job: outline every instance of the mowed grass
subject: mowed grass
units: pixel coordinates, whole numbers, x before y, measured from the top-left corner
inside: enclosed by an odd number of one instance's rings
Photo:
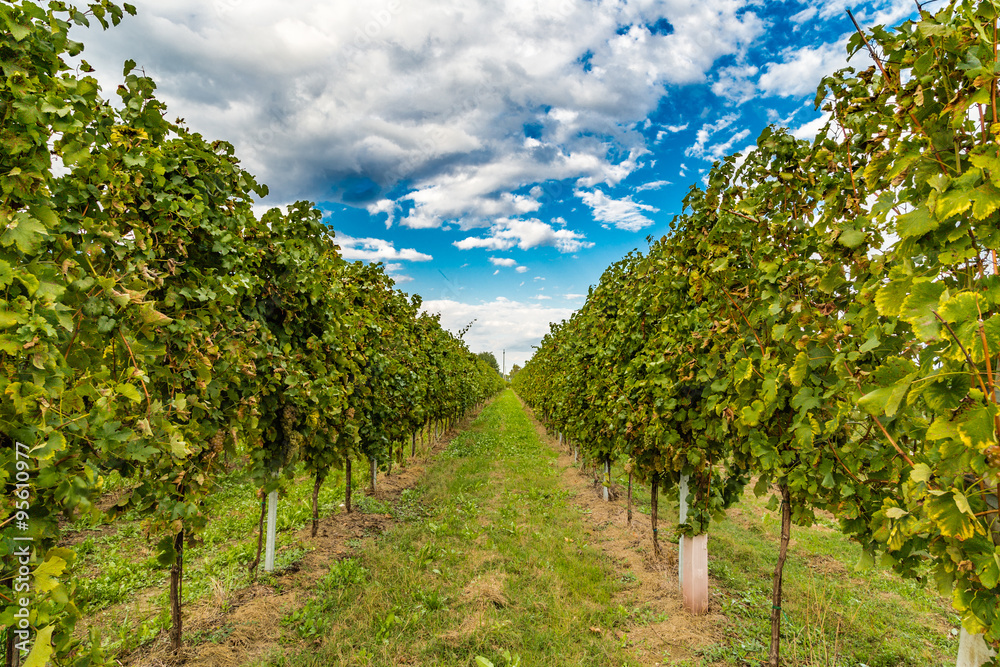
[[[318,590],[304,611],[287,620],[288,630],[305,643],[269,661],[275,665],[520,665],[630,665],[635,663],[610,629],[627,621],[613,600],[623,585],[602,554],[582,540],[580,515],[561,488],[555,453],[539,441],[533,425],[509,390],[484,410],[468,431],[459,435],[426,474],[419,491],[428,516],[397,525],[359,553],[355,561],[365,574],[345,582],[339,572],[345,565],[334,565],[328,578],[338,580]]]

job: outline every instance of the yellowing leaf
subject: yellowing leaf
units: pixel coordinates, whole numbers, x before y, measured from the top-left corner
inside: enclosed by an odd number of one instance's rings
[[[945,494],[938,496],[931,495],[925,499],[924,510],[926,514],[938,527],[943,535],[947,537],[957,537],[963,540],[972,538],[975,534],[975,524],[973,518],[960,510],[952,494]]]
[[[800,351],[796,357],[795,361],[789,372],[789,378],[792,384],[797,387],[801,386],[809,370],[809,355],[804,351]]]
[[[140,318],[144,324],[152,326],[161,326],[173,321],[173,319],[166,315],[156,310],[149,304],[144,304],[140,311]]]
[[[58,452],[63,451],[66,447],[66,440],[61,432],[56,431],[52,433],[46,442],[35,447],[31,452],[33,456],[41,460],[46,460],[50,459]]]
[[[875,305],[880,315],[891,317],[896,317],[900,314],[904,300],[908,294],[911,283],[910,278],[896,280],[891,282],[880,289],[875,298]]]
[[[973,203],[972,214],[977,220],[982,220],[990,216],[1000,208],[1000,191],[992,184],[986,184],[974,189],[972,196]]]
[[[980,300],[977,294],[970,292],[960,292],[940,305],[938,313],[944,320],[950,323],[963,323],[978,320],[980,309],[985,309],[985,304],[980,304]]]
[[[985,408],[977,408],[964,414],[962,420],[958,424],[958,432],[962,442],[966,447],[980,451],[988,445],[996,442],[993,417],[989,409]]]
[[[15,312],[0,309],[0,328],[7,328],[12,327],[21,322],[20,317]]]
[[[22,667],[45,667],[48,663],[54,651],[51,641],[51,638],[55,625],[49,625],[38,631],[33,646]]]
[[[971,191],[968,189],[954,188],[938,198],[935,209],[935,213],[938,218],[943,221],[955,216],[968,210],[972,205]]]
[[[66,561],[62,558],[51,554],[48,560],[38,566],[34,572],[36,590],[45,592],[51,590],[60,584],[54,577],[59,576],[64,570],[66,566]]]

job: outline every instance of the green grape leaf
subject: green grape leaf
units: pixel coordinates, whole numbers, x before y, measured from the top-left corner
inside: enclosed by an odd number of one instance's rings
[[[912,383],[917,378],[917,373],[913,373],[906,376],[891,386],[883,387],[870,392],[858,400],[858,405],[869,414],[873,416],[885,415],[891,417],[895,415],[901,403],[905,397]]]
[[[20,251],[28,255],[32,255],[36,253],[41,244],[42,240],[48,233],[44,225],[24,212],[19,212],[13,221],[8,222],[7,227],[0,236],[0,245],[7,247],[15,244]]]
[[[933,413],[945,413],[957,408],[967,393],[967,383],[962,382],[963,377],[938,380],[930,383],[919,393]]]
[[[0,289],[9,286],[13,281],[13,272],[10,264],[4,260],[0,260]]]
[[[127,383],[120,383],[117,387],[118,393],[136,403],[141,402],[142,398],[138,390],[134,385]]]
[[[904,300],[899,317],[911,324],[920,341],[929,342],[937,339],[940,332],[940,325],[934,313],[938,306],[938,302],[945,289],[944,285],[923,280],[913,282],[910,295]]]
[[[914,210],[899,216],[896,220],[896,227],[898,235],[903,239],[914,237],[921,236],[935,229],[940,225],[940,221],[932,215],[926,205],[922,205]]]
[[[852,229],[847,229],[842,232],[837,239],[838,242],[848,248],[854,248],[862,244],[865,240],[867,236],[866,232],[862,230]]]
[[[931,469],[926,463],[916,463],[910,472],[910,480],[914,482],[925,483],[930,480],[932,473]]]

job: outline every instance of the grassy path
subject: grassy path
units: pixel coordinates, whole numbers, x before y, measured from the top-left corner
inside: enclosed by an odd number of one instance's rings
[[[516,396],[507,390],[450,440],[441,442],[382,479],[377,496],[357,495],[358,511],[347,515],[339,507],[344,481],[335,479],[321,496],[324,514],[317,539],[308,537],[310,479],[297,480],[279,509],[279,570],[250,583],[244,571],[256,541],[251,528],[258,510],[250,487],[236,473],[213,500],[218,534],[194,552],[185,617],[185,655],[171,656],[166,646],[163,591],[135,520],[78,533],[90,597],[90,621],[114,639],[116,657],[131,667],[193,666],[445,665],[487,667],[671,665],[689,667],[757,665],[766,656],[771,576],[776,554],[778,523],[763,501],[748,493],[710,535],[710,612],[698,618],[683,611],[677,587],[677,550],[666,528],[674,523],[677,503],[664,499],[659,508],[664,558],[652,557],[648,489],[635,485],[635,522],[626,524],[623,479],[618,479],[619,500],[604,503],[592,479],[522,407]],[[901,580],[880,568],[857,569],[860,550],[842,537],[829,516],[810,528],[795,528],[785,581],[783,658],[786,666],[918,667],[955,664],[955,623],[947,602],[929,587]]]
[[[361,551],[357,558],[337,563],[288,629],[310,643],[270,664],[321,665],[525,665],[628,665],[633,663],[613,629],[625,619],[611,600],[624,585],[600,551],[586,542],[580,510],[567,501],[555,452],[540,442],[533,424],[509,390],[487,407],[469,429],[458,436],[426,473],[419,488],[427,516],[397,525]]]

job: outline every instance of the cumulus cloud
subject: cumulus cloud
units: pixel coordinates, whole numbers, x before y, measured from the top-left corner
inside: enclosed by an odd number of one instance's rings
[[[595,245],[591,242],[584,241],[584,234],[567,229],[556,229],[551,225],[536,219],[503,219],[493,225],[485,237],[470,237],[454,242],[455,246],[462,250],[481,248],[497,251],[503,251],[516,247],[526,250],[536,247],[553,247],[562,253],[571,253]]]
[[[716,75],[716,79],[711,86],[712,92],[719,96],[741,104],[754,98],[757,92],[757,87],[752,78],[760,71],[757,66],[747,64],[724,67],[719,69]]]
[[[599,189],[592,192],[578,190],[574,193],[592,210],[594,218],[605,225],[628,231],[636,231],[655,223],[642,212],[658,212],[659,208],[633,201],[630,195],[618,200],[609,197]]]
[[[399,260],[423,262],[433,260],[432,256],[413,249],[396,249],[393,243],[387,240],[375,238],[356,238],[341,234],[337,234],[336,241],[341,248],[341,255],[348,260],[361,260],[373,262],[379,262]]]
[[[471,304],[448,299],[424,301],[422,307],[425,312],[441,315],[441,326],[456,333],[475,318],[475,322],[464,338],[471,351],[492,351],[499,362],[505,349],[507,370],[515,363],[523,366],[525,362],[533,353],[532,346],[538,345],[542,337],[547,334],[551,323],[559,322],[569,317],[573,311],[568,308],[549,308],[499,297],[487,303]]]
[[[516,259],[509,258],[489,257],[489,261],[496,266],[509,267],[513,267],[517,265]]]
[[[376,0],[366,3],[332,3],[319,0],[289,0],[280,7],[267,0],[134,0],[140,13],[114,30],[83,35],[87,60],[96,66],[107,95],[118,86],[122,60],[133,57],[158,84],[158,94],[169,106],[171,116],[184,116],[198,132],[232,141],[247,168],[270,186],[273,199],[285,202],[303,198],[348,204],[412,227],[438,227],[453,221],[464,229],[489,226],[495,218],[524,216],[538,210],[538,196],[514,194],[530,184],[569,179],[578,187],[613,186],[634,171],[647,148],[638,126],[658,105],[666,87],[703,82],[717,59],[740,54],[762,34],[765,24],[743,0],[707,0],[701,3],[568,0],[456,4],[451,0]]]
[[[528,271],[530,269],[526,266],[518,266],[515,270],[519,273],[524,273]]]
[[[847,35],[836,42],[790,49],[782,51],[782,61],[768,64],[758,79],[758,88],[764,95],[793,96],[801,96],[815,93],[820,80],[824,76],[847,65],[847,55],[845,46]]]

